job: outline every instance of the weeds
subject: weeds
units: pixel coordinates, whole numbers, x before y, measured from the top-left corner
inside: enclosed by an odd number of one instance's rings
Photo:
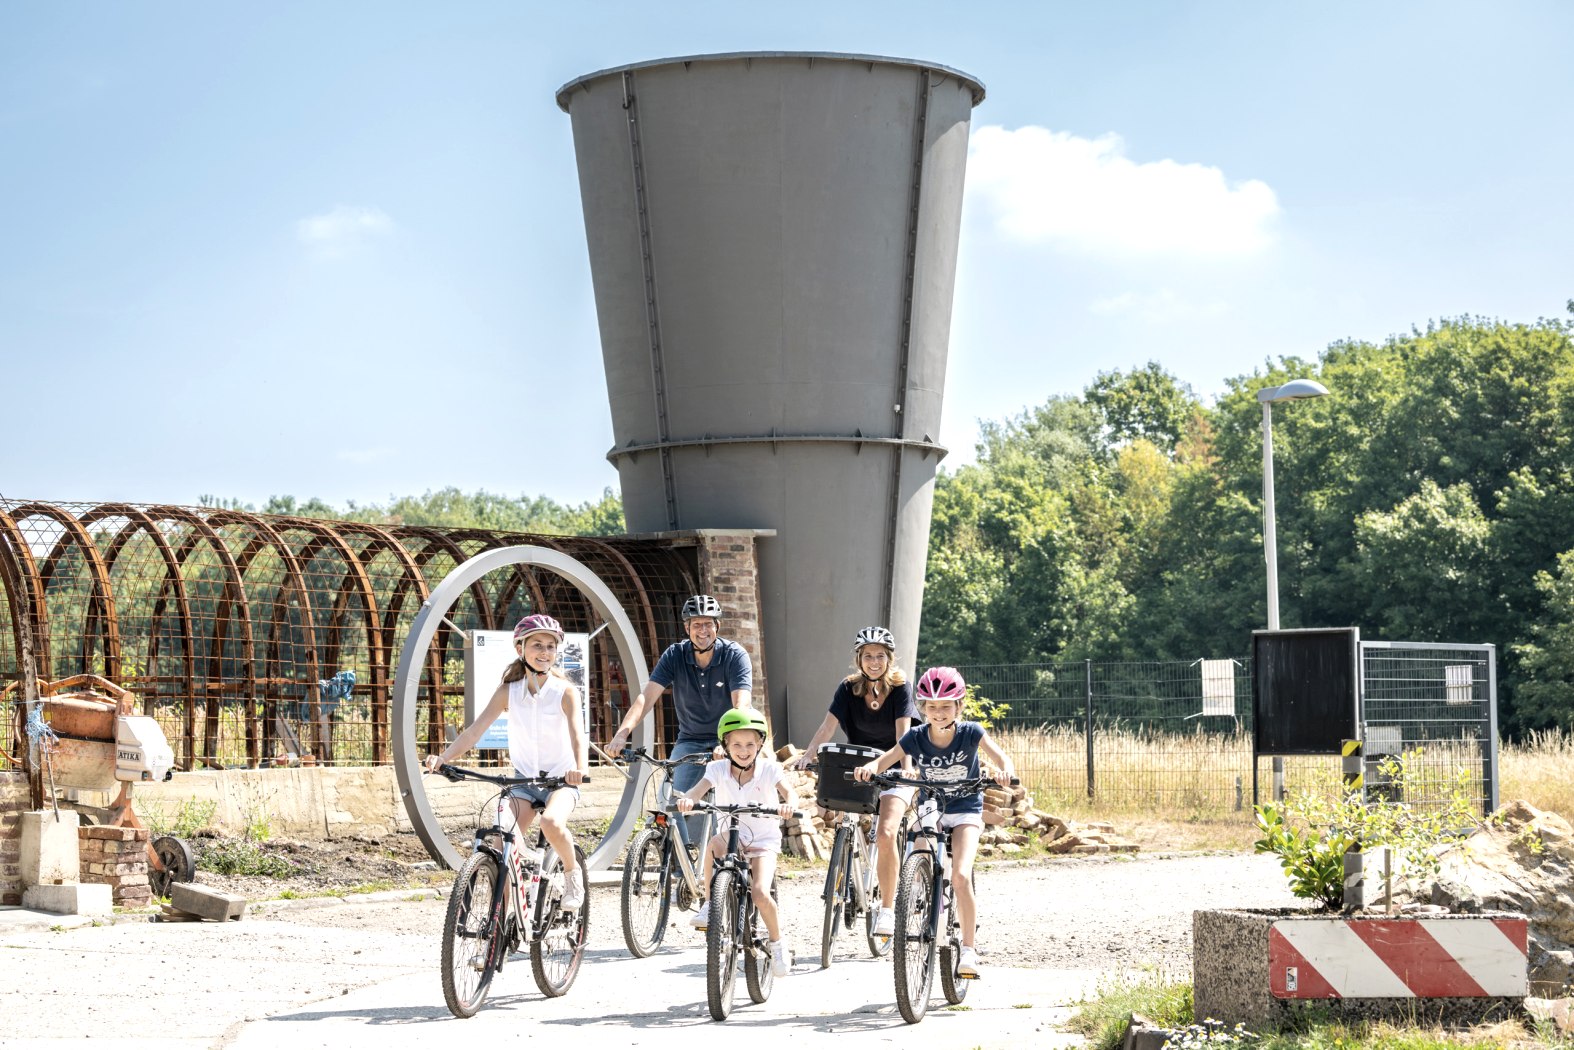
[[[268,853],[252,841],[231,839],[216,841],[202,848],[197,863],[198,868],[226,875],[264,876],[274,878],[287,878],[297,873],[297,868],[284,859]]]
[[[144,807],[139,805],[153,838],[167,835],[173,835],[187,839],[211,832],[218,807],[217,801],[191,798],[184,800],[171,812],[167,803],[160,801]]]
[[[1094,998],[1082,1004],[1070,1021],[1071,1028],[1087,1037],[1095,1050],[1113,1050],[1120,1045],[1133,1014],[1141,1014],[1160,1027],[1178,1029],[1194,1023],[1191,983],[1172,979],[1155,968],[1146,968],[1140,971],[1113,975],[1104,979],[1096,986]]]

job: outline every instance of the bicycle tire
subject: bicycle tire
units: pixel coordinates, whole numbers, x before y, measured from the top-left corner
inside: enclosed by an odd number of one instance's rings
[[[445,913],[441,958],[442,985],[446,1004],[455,1017],[473,1017],[484,1000],[496,970],[500,924],[497,920],[496,905],[502,902],[497,862],[487,853],[475,852],[468,858],[456,876]]]
[[[895,902],[896,922],[893,940],[893,969],[897,1006],[904,1020],[911,1024],[921,1022],[926,1012],[933,978],[936,947],[928,932],[933,905],[932,886],[935,856],[928,852],[915,852],[903,862]]]
[[[588,936],[590,911],[590,897],[588,883],[581,906],[571,912],[560,909],[562,890],[557,887],[560,859],[548,844],[543,850],[542,875],[534,905],[530,951],[533,976],[538,987],[548,998],[564,995],[574,982],[582,962]],[[582,879],[588,878],[584,852],[576,844],[574,854]]]
[[[709,901],[711,909],[706,937],[707,943],[706,977],[708,1006],[712,1018],[717,1021],[727,1020],[732,1008],[741,935],[736,872],[721,869],[713,877]]]
[[[647,958],[661,946],[668,920],[671,901],[670,888],[677,875],[667,861],[667,832],[656,828],[646,828],[635,836],[627,852],[622,877],[620,909],[622,931],[627,948],[635,958]]]
[[[839,827],[832,846],[825,882],[820,964],[822,969],[829,968],[833,961],[834,943],[841,927],[848,881],[848,862],[851,846],[847,827]]]
[[[947,912],[948,916],[945,945],[939,952],[939,969],[943,995],[950,1005],[960,1005],[965,999],[973,979],[961,977],[958,971],[961,949],[960,933],[956,916],[953,884],[952,898],[948,903]],[[975,866],[973,877],[975,912],[977,901],[977,867]]]
[[[775,978],[768,941],[753,936],[757,911],[751,896],[746,912],[744,929],[750,932],[747,937],[748,946],[745,950],[745,973],[747,989],[752,1003],[761,1004],[767,1001],[771,993]],[[779,901],[777,878],[773,875],[770,894],[773,901]]]

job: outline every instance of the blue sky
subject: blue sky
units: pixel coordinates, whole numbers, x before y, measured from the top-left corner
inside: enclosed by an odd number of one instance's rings
[[[956,67],[984,81],[989,96],[975,112],[943,426],[950,468],[970,460],[977,426],[1085,387],[1099,372],[1157,361],[1206,397],[1279,354],[1312,357],[1337,338],[1381,339],[1432,319],[1469,313],[1518,321],[1561,315],[1574,290],[1574,5],[1553,2],[1445,3],[854,4],[783,4],[23,4],[0,5],[0,347],[4,368],[0,493],[9,498],[194,502],[205,493],[259,504],[274,493],[366,504],[449,485],[579,503],[618,483],[604,456],[611,439],[568,117],[553,102],[561,84],[599,68],[669,56],[743,50],[845,51],[915,58]]]

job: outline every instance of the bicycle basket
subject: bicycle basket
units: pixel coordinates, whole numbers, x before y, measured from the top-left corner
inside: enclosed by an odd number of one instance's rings
[[[872,783],[862,783],[846,779],[844,774],[857,766],[865,764],[879,757],[883,752],[879,749],[850,744],[828,743],[820,748],[817,754],[819,773],[816,801],[819,806],[831,810],[860,813],[876,813],[879,807],[878,799],[880,788]]]

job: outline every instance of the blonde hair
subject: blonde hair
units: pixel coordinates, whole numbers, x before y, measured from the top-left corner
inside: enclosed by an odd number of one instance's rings
[[[854,652],[853,673],[848,675],[845,680],[854,695],[861,698],[867,694],[870,688],[870,682],[863,673],[859,661],[863,646]],[[886,673],[878,681],[882,682],[886,693],[888,694],[907,680],[905,673],[895,662],[895,654],[892,652]],[[871,642],[866,644],[880,644]]]

